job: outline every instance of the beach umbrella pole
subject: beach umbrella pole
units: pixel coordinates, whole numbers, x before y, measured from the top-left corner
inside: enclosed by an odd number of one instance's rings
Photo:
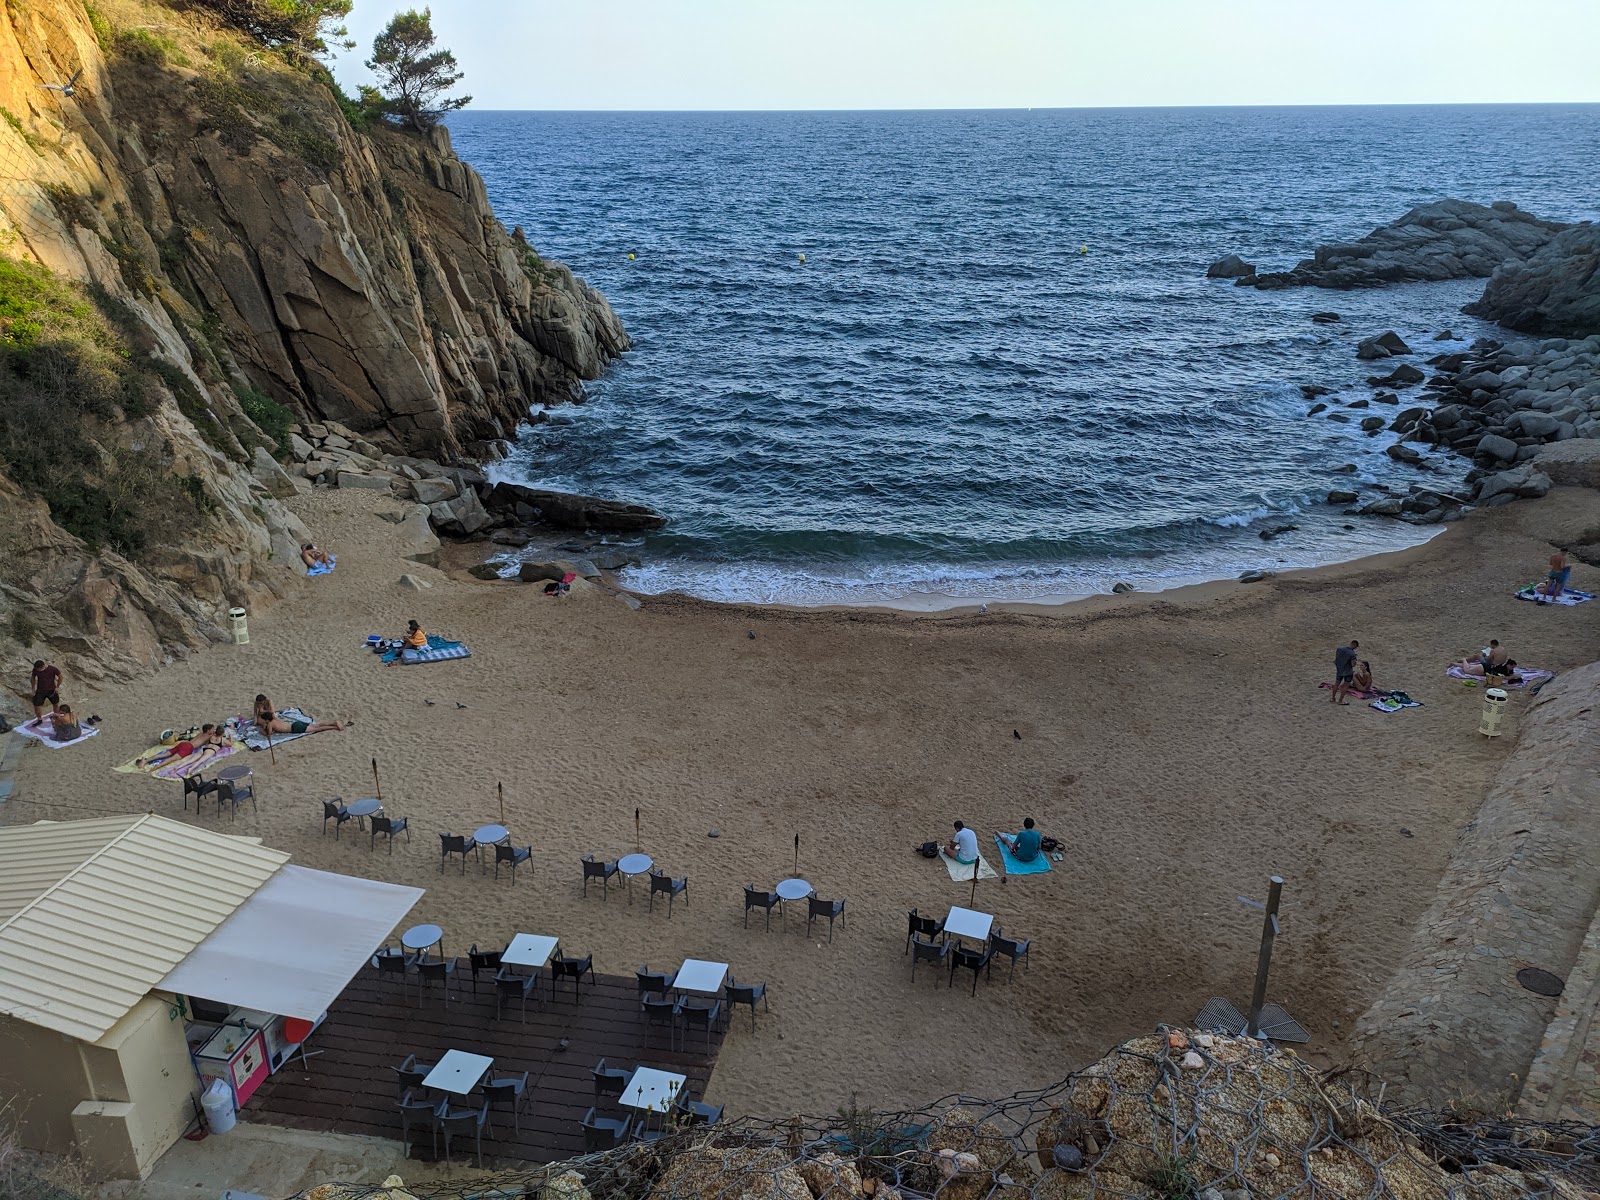
[[[269,760],[275,767],[275,750],[273,740],[272,731],[269,723],[267,730],[267,737],[269,749]]]
[[[794,872],[796,877],[800,876],[798,865],[800,842],[800,836],[797,831],[794,836]]]
[[[504,811],[503,786],[503,781],[497,784],[497,790],[499,809],[500,822],[503,826],[505,820]]]
[[[640,809],[636,806],[635,813],[635,846],[637,852],[641,846],[640,831]]]

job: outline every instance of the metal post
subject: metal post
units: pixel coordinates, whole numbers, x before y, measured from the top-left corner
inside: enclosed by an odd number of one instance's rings
[[[1265,1002],[1274,939],[1279,930],[1277,915],[1283,884],[1282,877],[1274,876],[1270,878],[1269,892],[1265,907],[1257,971],[1248,1021],[1245,1032],[1251,1038],[1261,1038],[1260,1019]]]
[[[382,800],[381,785],[379,781],[379,773],[378,766],[375,756],[371,760],[372,773],[373,773],[376,797],[380,801]]]
[[[800,842],[800,836],[797,831],[794,836],[794,871],[796,878],[799,874],[798,866]]]

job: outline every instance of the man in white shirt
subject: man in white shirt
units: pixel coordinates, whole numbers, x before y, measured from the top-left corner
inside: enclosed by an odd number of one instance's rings
[[[976,835],[964,826],[963,821],[958,820],[954,821],[954,834],[946,843],[944,849],[945,854],[960,864],[969,865],[978,861],[979,853]]]

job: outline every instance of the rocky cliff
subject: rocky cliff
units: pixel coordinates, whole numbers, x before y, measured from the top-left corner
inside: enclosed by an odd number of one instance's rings
[[[1468,314],[1495,321],[1509,329],[1550,337],[1586,337],[1600,333],[1600,226],[1584,223],[1560,234],[1524,261],[1511,261],[1502,265],[1491,278],[1481,298],[1463,309]]]
[[[334,420],[383,450],[448,461],[489,455],[535,404],[574,399],[628,340],[604,298],[496,221],[478,174],[455,157],[444,129],[424,138],[367,119],[338,97],[314,65],[292,64],[194,9],[147,0],[29,0],[0,7],[0,343],[0,510],[0,669],[8,674],[51,646],[80,676],[141,670],[219,634],[218,615],[232,603],[263,603],[295,584],[294,547],[307,533],[278,500],[294,486],[273,462],[288,453],[288,423]],[[76,370],[98,372],[94,404],[78,404],[69,375],[52,367],[53,390],[34,386],[62,356]],[[55,457],[32,452],[37,428],[63,442]]]

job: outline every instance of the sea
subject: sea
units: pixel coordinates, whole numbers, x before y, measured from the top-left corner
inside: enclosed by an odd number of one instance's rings
[[[1347,515],[1325,501],[1330,488],[1404,486],[1420,477],[1383,454],[1393,434],[1363,435],[1357,409],[1348,424],[1310,416],[1300,385],[1331,387],[1334,404],[1372,395],[1355,341],[1392,328],[1426,356],[1496,332],[1458,310],[1482,291],[1481,280],[1339,292],[1311,289],[1265,292],[1204,278],[1208,262],[1236,252],[1263,270],[1288,268],[1321,243],[1353,240],[1419,204],[1444,197],[1513,202],[1547,219],[1600,217],[1592,167],[1600,158],[1600,105],[813,112],[462,112],[449,120],[457,151],[481,172],[499,216],[607,295],[635,343],[576,406],[559,406],[521,430],[496,477],[648,504],[671,518],[664,531],[619,542],[641,563],[623,575],[630,588],[744,602],[932,607],[1003,600],[1050,601],[1106,591],[1120,580],[1142,590],[1354,558],[1418,543],[1439,529]],[[1341,314],[1337,326],[1309,320],[1324,309]],[[1459,459],[1433,480],[1459,481]]]

